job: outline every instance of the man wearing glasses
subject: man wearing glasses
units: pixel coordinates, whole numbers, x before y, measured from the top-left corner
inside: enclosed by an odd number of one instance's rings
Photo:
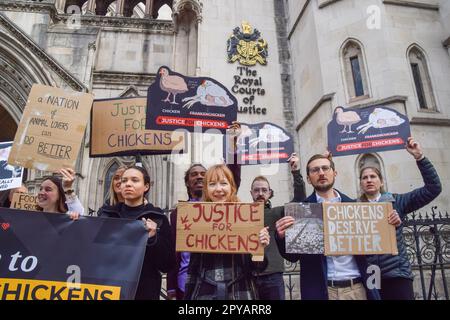
[[[264,222],[265,226],[269,226],[270,243],[265,249],[265,255],[268,261],[268,266],[264,271],[259,273],[255,271],[255,276],[259,300],[285,300],[285,293],[283,276],[284,268],[284,261],[279,252],[275,240],[275,222],[282,217],[284,207],[278,207],[272,208],[270,199],[275,195],[270,186],[268,179],[263,176],[257,176],[252,182],[250,192],[254,202],[264,202]],[[299,159],[294,152],[288,160],[294,181],[294,201],[298,202],[302,201],[306,198],[305,189],[305,184],[301,175],[299,165]]]
[[[326,257],[322,254],[286,254],[285,249],[285,243],[284,239],[286,229],[294,224],[294,217],[286,216],[276,222],[276,241],[281,255],[289,261],[294,262],[300,260],[300,290],[302,299],[327,300],[379,300],[380,296],[376,289],[368,289],[366,284],[368,276],[367,269],[369,265],[364,255],[333,256]],[[333,188],[337,173],[330,155],[322,155],[318,154],[310,158],[307,164],[307,180],[314,188],[314,192],[303,202],[310,203],[337,202],[355,202],[349,197]]]

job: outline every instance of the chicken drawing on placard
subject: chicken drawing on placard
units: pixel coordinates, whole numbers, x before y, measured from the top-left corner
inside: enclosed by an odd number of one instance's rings
[[[398,126],[405,122],[405,120],[398,116],[394,111],[388,110],[381,108],[375,108],[373,112],[368,116],[368,122],[364,124],[357,127],[358,134],[363,134],[367,132],[370,128],[374,128],[378,129]]]
[[[360,122],[362,120],[361,119],[357,112],[353,111],[344,111],[344,107],[337,107],[335,110],[337,124],[344,126],[342,131],[339,132],[342,133],[353,133],[351,126]],[[348,126],[348,132],[346,129]]]
[[[188,91],[187,85],[185,81],[182,77],[175,75],[169,75],[169,72],[167,68],[161,68],[159,72],[160,76],[160,89],[168,93],[167,98],[161,101],[165,102],[169,102],[171,104],[178,104],[176,101],[176,94],[184,93]],[[169,98],[172,93],[173,99],[171,102]]]
[[[250,139],[249,143],[251,147],[254,147],[261,142],[263,142],[267,144],[279,143],[288,141],[291,138],[287,135],[279,128],[269,124],[265,124],[259,131],[257,137],[255,138]]]
[[[183,102],[187,102],[182,107],[190,109],[194,104],[199,103],[206,106],[214,106],[225,107],[229,106],[233,104],[233,100],[230,98],[225,90],[217,84],[210,80],[203,80],[198,88],[197,87],[196,95],[182,99]]]

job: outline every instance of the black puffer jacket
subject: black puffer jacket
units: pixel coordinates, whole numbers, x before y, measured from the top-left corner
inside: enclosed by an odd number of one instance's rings
[[[385,193],[381,195],[379,202],[392,202],[394,208],[399,214],[401,219],[404,220],[407,214],[419,209],[433,201],[441,192],[442,188],[439,177],[434,167],[428,159],[426,158],[416,162],[423,178],[425,186],[404,194],[397,194]],[[405,243],[403,237],[403,224],[396,229],[397,244],[399,255],[380,255],[368,256],[368,259],[371,264],[375,264],[379,266],[381,270],[382,278],[392,278],[397,277],[413,279],[411,268],[407,255]]]
[[[105,206],[101,208],[98,213],[99,217],[121,218],[141,220],[143,218],[151,219],[156,223],[159,228],[156,235],[148,240],[143,265],[135,298],[137,300],[159,300],[161,288],[161,273],[165,273],[171,270],[175,264],[175,245],[172,240],[171,231],[168,220],[161,209],[149,203],[138,207],[130,207],[122,203],[120,203],[115,206]]]

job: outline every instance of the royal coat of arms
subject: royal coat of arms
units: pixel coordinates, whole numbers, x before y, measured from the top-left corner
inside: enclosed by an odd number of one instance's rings
[[[253,29],[249,23],[244,21],[242,24],[242,32],[238,26],[233,31],[233,33],[227,41],[228,62],[233,63],[238,60],[240,64],[247,66],[254,66],[257,62],[263,65],[267,65],[268,47],[267,41],[261,38],[261,34],[257,29]]]

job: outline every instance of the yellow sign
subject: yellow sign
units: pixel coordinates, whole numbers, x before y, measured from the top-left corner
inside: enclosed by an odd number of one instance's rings
[[[0,300],[120,300],[120,295],[121,287],[113,286],[108,286],[89,284],[77,284],[68,282],[48,281],[39,280],[17,279],[0,278]]]

